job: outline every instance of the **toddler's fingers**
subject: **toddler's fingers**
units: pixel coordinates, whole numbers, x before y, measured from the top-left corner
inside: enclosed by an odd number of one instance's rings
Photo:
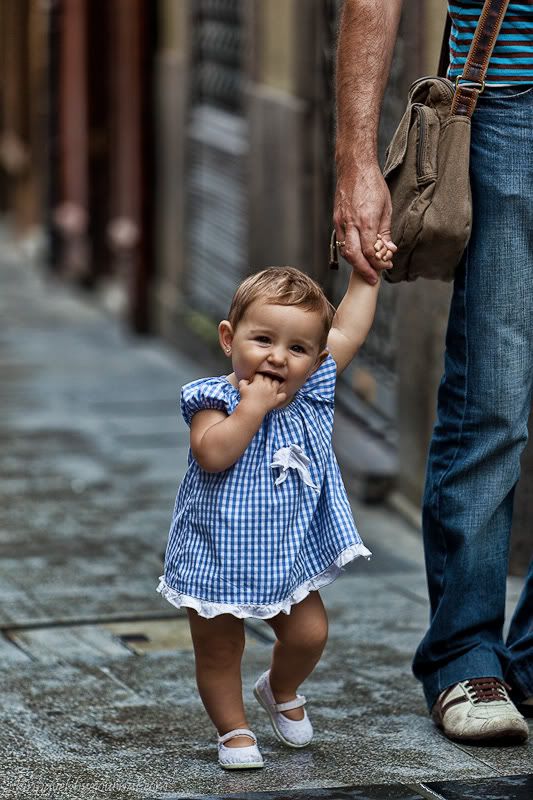
[[[397,247],[393,250],[385,246],[383,250],[379,252],[383,261],[390,261],[394,255],[395,251],[396,253]]]
[[[375,252],[376,250],[375,256],[378,260],[382,260],[387,251],[387,248],[384,244],[381,238],[378,233],[378,238],[374,246]]]
[[[390,238],[391,230],[385,230],[377,234],[378,238],[382,240],[385,245],[394,252],[397,252],[397,247]]]

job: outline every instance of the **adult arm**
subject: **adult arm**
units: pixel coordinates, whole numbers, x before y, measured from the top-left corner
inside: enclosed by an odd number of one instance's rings
[[[378,233],[382,234],[385,242],[395,248],[390,239],[391,215],[392,209],[390,195],[378,163],[377,135],[383,95],[389,74],[403,0],[345,0],[341,18],[337,52],[336,85],[337,127],[335,152],[337,176],[334,213],[334,222],[337,239],[346,243],[341,254],[369,284],[376,284],[380,270],[391,267],[391,262],[377,258],[374,246]]]

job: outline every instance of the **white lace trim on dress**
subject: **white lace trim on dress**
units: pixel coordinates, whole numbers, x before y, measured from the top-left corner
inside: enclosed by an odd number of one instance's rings
[[[177,608],[186,607],[196,610],[199,615],[205,618],[211,618],[221,614],[231,614],[238,618],[254,617],[263,619],[270,618],[281,612],[289,615],[291,606],[302,601],[312,591],[317,590],[335,580],[342,571],[343,566],[358,557],[370,558],[372,554],[361,542],[351,546],[342,552],[328,568],[318,575],[312,578],[296,589],[290,597],[278,603],[268,605],[250,604],[237,605],[225,603],[217,603],[190,596],[176,591],[167,585],[163,575],[159,577],[160,582],[156,590]]]

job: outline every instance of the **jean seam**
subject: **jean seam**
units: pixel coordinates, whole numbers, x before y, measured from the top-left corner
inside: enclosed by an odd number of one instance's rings
[[[520,91],[516,92],[512,94],[505,94],[497,96],[497,100],[512,100],[516,98],[522,97],[528,94],[533,90],[533,86],[529,85],[528,87]],[[488,99],[490,100],[490,96]]]

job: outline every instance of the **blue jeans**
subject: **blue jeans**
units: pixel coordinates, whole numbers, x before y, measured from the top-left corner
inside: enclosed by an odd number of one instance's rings
[[[533,694],[533,561],[505,643],[502,638],[509,543],[515,487],[519,477],[520,457],[527,440],[527,425],[533,390],[533,147],[533,87],[489,88],[481,95],[472,119],[471,170],[474,215],[471,239],[455,280],[446,340],[445,371],[439,389],[437,419],[429,452],[423,508],[424,543],[431,612],[430,626],[415,655],[413,671],[422,684],[430,710],[442,689],[467,678],[493,676],[506,679],[520,700]]]

